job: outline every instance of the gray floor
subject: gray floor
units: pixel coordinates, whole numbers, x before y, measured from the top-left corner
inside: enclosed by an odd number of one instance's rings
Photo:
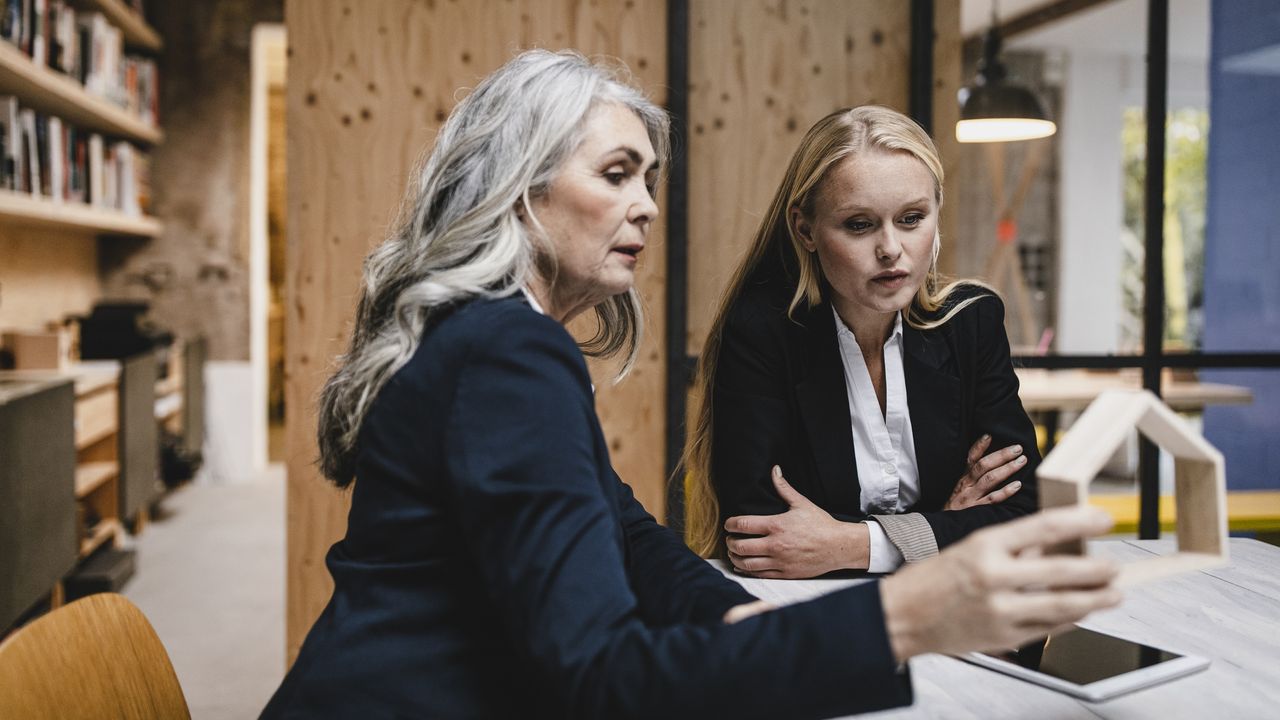
[[[284,466],[275,465],[265,476],[251,483],[232,485],[189,485],[171,494],[162,502],[163,516],[153,520],[135,540],[138,572],[122,591],[145,612],[168,650],[195,720],[237,720],[256,717],[282,679],[284,664]]]

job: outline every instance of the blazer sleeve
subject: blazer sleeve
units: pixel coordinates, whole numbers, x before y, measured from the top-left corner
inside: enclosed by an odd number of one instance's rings
[[[729,579],[704,560],[691,552],[678,535],[658,523],[635,498],[629,486],[617,479],[623,528],[627,544],[627,574],[643,618],[651,624],[665,625],[683,622],[706,623],[721,623],[724,615],[731,607],[758,600],[739,584]]]
[[[910,702],[910,680],[896,668],[886,634],[877,583],[868,583],[729,625],[685,623],[656,628],[643,622],[619,539],[621,520],[605,495],[599,476],[594,439],[596,423],[585,365],[570,337],[552,319],[497,323],[486,335],[492,342],[472,349],[459,377],[447,420],[448,474],[458,526],[475,564],[475,573],[516,653],[528,666],[532,679],[562,699],[566,717],[825,717],[877,710]],[[654,552],[651,541],[632,541],[632,552]]]
[[[788,430],[793,419],[789,414],[789,396],[783,340],[772,333],[770,319],[736,307],[723,328],[714,379],[711,463],[712,485],[718,498],[721,520],[738,515],[769,515],[783,513],[789,508],[776,492],[770,476],[773,465],[779,464],[791,485],[806,491],[811,484],[805,475],[807,464],[800,462],[788,440]]]
[[[998,449],[1020,443],[1029,462],[1005,482],[1022,481],[1022,487],[1015,495],[1000,503],[972,507],[957,511],[938,511],[921,513],[929,524],[940,548],[953,544],[979,528],[1006,521],[1035,512],[1038,508],[1038,488],[1035,472],[1041,460],[1034,427],[1019,399],[1019,382],[1013,368],[1008,339],[1004,329],[1004,306],[998,297],[990,296],[979,300],[971,306],[976,315],[976,375],[972,429],[976,436],[967,439],[966,449],[983,433],[992,435],[991,449]]]

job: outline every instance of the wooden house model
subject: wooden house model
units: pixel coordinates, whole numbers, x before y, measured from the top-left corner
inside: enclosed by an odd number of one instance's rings
[[[1102,393],[1084,412],[1037,469],[1041,508],[1088,504],[1089,484],[1134,429],[1174,457],[1177,525],[1177,553],[1123,565],[1117,585],[1133,585],[1177,573],[1227,564],[1227,537],[1224,462],[1221,453],[1149,391],[1115,390]],[[1084,554],[1083,543],[1078,542],[1059,547],[1054,551]]]

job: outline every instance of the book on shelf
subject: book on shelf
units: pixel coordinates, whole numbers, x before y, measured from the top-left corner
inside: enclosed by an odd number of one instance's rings
[[[34,111],[30,109],[21,109],[19,114],[24,141],[22,145],[22,153],[19,163],[23,186],[30,194],[38,196],[41,192],[42,184],[40,178],[39,151],[37,142],[36,123],[36,117]]]
[[[69,8],[64,0],[50,0],[50,20],[49,65],[55,69],[78,78],[81,63],[80,55],[81,45],[76,19],[76,13],[73,8]]]
[[[94,133],[89,136],[86,170],[89,180],[89,204],[99,206],[105,205],[103,200],[104,194],[104,155],[103,140],[101,135]]]
[[[125,52],[123,33],[100,12],[79,10],[66,0],[0,0],[0,38],[16,46],[38,66],[46,66],[79,82],[88,92],[124,109],[149,124],[158,125],[159,76],[155,59]]]
[[[65,165],[65,150],[62,145],[64,140],[63,130],[60,119],[56,117],[48,117],[45,124],[46,130],[45,135],[47,139],[44,149],[48,180],[45,194],[56,202],[63,202],[66,198],[66,190],[64,177]]]
[[[0,186],[8,190],[21,191],[25,190],[20,181],[20,174],[16,164],[21,148],[22,136],[17,99],[10,96],[2,96],[0,100],[0,132],[3,136],[0,146],[2,161],[0,161]]]
[[[88,204],[96,207],[118,210],[130,215],[142,215],[150,210],[150,165],[148,155],[124,140],[111,140],[64,122],[61,118],[45,115],[23,107],[14,96],[0,96],[0,188],[60,202]]]
[[[43,66],[47,64],[48,53],[47,38],[47,29],[48,9],[47,0],[32,0],[32,11],[30,17],[31,30],[29,52],[32,59],[37,65]]]

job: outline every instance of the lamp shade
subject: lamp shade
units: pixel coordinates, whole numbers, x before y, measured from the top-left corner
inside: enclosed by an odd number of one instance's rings
[[[1056,124],[1048,119],[1039,101],[1032,92],[1025,88],[1000,81],[990,83],[978,84],[960,89],[961,118],[956,127],[956,137],[959,142],[998,142],[1033,139],[1051,136],[1056,132]]]
[[[1032,139],[1050,136],[1056,132],[1056,126],[1047,116],[1040,102],[1029,89],[1006,82],[1006,70],[1000,58],[1001,37],[993,16],[992,26],[985,36],[983,57],[978,66],[977,75],[971,83],[959,91],[958,97],[961,107],[961,117],[956,126],[956,137],[959,142],[1001,142]]]

